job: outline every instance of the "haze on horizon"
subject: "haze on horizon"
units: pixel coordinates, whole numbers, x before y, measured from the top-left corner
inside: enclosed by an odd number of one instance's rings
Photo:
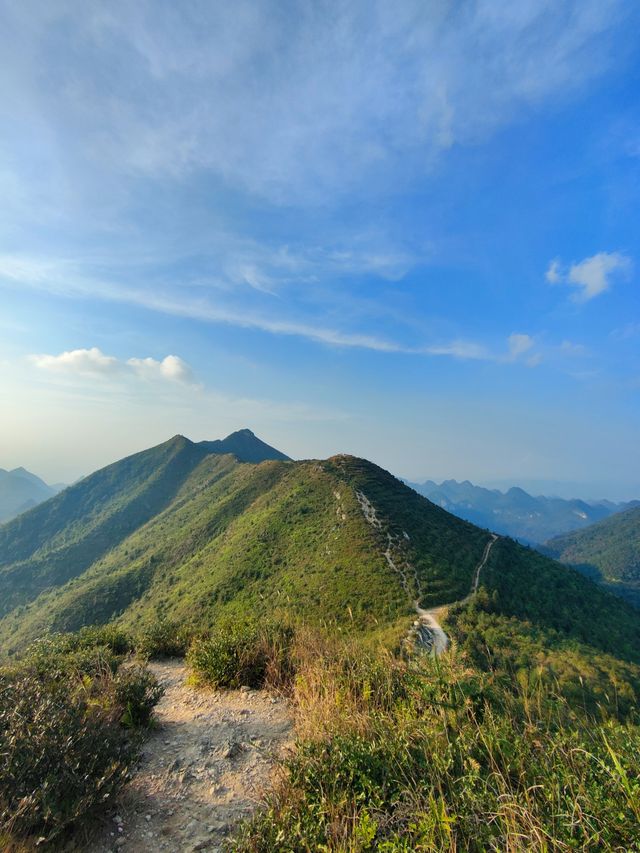
[[[640,498],[640,301],[639,297],[640,87],[639,6],[617,0],[541,4],[520,0],[502,9],[491,3],[354,2],[262,4],[55,2],[0,0],[0,194],[0,468],[26,467],[50,482],[71,481],[111,461],[181,433],[195,440],[218,438],[244,426],[296,459],[348,452],[367,457],[409,480],[467,478],[478,483],[565,484],[575,497]]]

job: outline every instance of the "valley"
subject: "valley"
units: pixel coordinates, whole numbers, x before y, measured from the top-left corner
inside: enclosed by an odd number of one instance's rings
[[[633,506],[635,502],[619,503],[603,500],[565,499],[540,495],[534,496],[516,486],[504,492],[475,485],[467,480],[460,482],[450,479],[438,483],[428,480],[422,483],[408,483],[418,492],[449,511],[475,524],[494,530],[500,534],[510,536],[526,544],[539,545],[556,536],[582,529]]]

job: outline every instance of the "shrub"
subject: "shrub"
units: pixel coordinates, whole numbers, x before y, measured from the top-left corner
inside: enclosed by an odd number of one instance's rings
[[[120,670],[115,678],[114,685],[115,703],[122,711],[120,720],[124,726],[131,728],[148,727],[151,721],[153,709],[164,693],[164,689],[157,681],[153,674],[141,666],[137,666]]]
[[[165,657],[183,657],[186,653],[187,649],[192,638],[192,631],[182,623],[170,620],[161,619],[144,627],[142,631],[138,633],[135,639],[135,646],[137,653],[146,658]]]
[[[123,783],[134,752],[133,744],[123,737],[118,721],[119,709],[101,706],[80,690],[71,693],[69,684],[62,681],[44,680],[30,672],[0,684],[0,826],[5,831],[21,835],[35,832],[50,839],[92,808],[108,800]]]
[[[266,684],[282,689],[290,683],[293,672],[291,651],[293,639],[293,630],[287,627],[268,624],[260,626],[256,623],[241,622],[219,627],[207,637],[195,640],[188,652],[187,659],[197,679],[214,687],[237,687],[245,685],[257,688]]]
[[[105,667],[115,672],[126,654],[132,650],[132,643],[127,634],[114,626],[85,627],[76,633],[55,633],[42,638],[30,645],[14,665],[14,669],[22,670],[27,669],[46,678],[67,678],[83,674],[96,675],[104,671]]]
[[[89,811],[109,800],[126,780],[129,766],[137,754],[140,737],[130,730],[149,726],[152,710],[163,692],[153,675],[140,666],[120,668],[124,653],[130,650],[130,643],[122,632],[110,629],[84,629],[77,634],[59,634],[36,642],[18,663],[0,670],[0,846],[35,833],[49,841]]]

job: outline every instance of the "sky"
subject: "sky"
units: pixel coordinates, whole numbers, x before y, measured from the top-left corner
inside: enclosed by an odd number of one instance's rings
[[[0,0],[0,468],[24,466],[51,482],[66,482],[180,432],[195,440],[218,438],[244,426],[297,459],[345,452],[365,456],[404,478],[535,484],[537,490],[584,497],[640,498],[640,79],[639,4],[617,0],[468,0],[196,2],[93,0]]]

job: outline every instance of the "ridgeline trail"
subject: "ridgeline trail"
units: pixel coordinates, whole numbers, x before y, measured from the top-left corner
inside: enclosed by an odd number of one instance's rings
[[[415,600],[415,607],[418,618],[414,624],[414,628],[421,644],[437,655],[442,654],[449,646],[449,639],[438,621],[441,613],[449,605],[443,605],[427,610],[420,607],[419,600]],[[481,572],[488,560],[492,548],[499,537],[493,532],[489,541],[486,545],[482,557],[475,570],[471,590],[462,602],[469,601],[477,592],[480,580]]]
[[[404,540],[410,541],[409,535],[404,531],[401,537],[386,530],[387,545],[384,556],[389,567],[399,575],[402,586],[407,595],[411,595],[409,572],[413,577],[418,598],[413,602],[418,618],[414,623],[412,632],[416,641],[422,648],[439,655],[446,651],[449,646],[449,639],[439,623],[439,615],[448,604],[427,610],[420,607],[420,583],[415,569],[405,560],[401,561],[394,558],[393,549],[400,551]],[[372,503],[362,491],[356,491],[356,497],[365,518],[370,525],[384,534],[385,528]],[[471,589],[463,601],[468,601],[478,590],[481,572],[488,560],[493,546],[499,537],[496,533],[491,533],[480,560],[475,569]]]
[[[204,850],[216,853],[242,820],[250,815],[259,804],[262,792],[271,784],[277,758],[285,752],[293,738],[291,715],[286,701],[263,690],[240,690],[218,691],[192,687],[186,683],[187,670],[182,659],[150,663],[149,667],[164,686],[165,693],[156,709],[157,726],[145,742],[139,765],[111,812],[90,842],[81,848],[92,853],[109,853],[120,850],[135,853],[181,853]]]

